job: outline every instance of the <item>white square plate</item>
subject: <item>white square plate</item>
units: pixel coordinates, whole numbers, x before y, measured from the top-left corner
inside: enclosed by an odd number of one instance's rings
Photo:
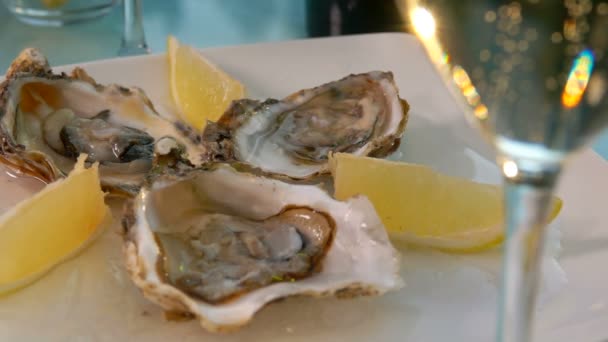
[[[180,323],[164,321],[159,308],[145,300],[126,276],[121,259],[121,241],[116,228],[108,231],[81,255],[58,267],[38,282],[12,295],[0,299],[0,341],[379,341],[489,341],[493,338],[497,284],[500,260],[498,251],[473,256],[451,255],[428,251],[404,250],[402,275],[407,285],[399,291],[380,297],[350,300],[293,298],[269,306],[261,311],[249,326],[234,334],[217,336],[207,333],[195,322]],[[338,79],[348,74],[379,69],[393,71],[402,96],[411,103],[411,116],[401,147],[392,158],[430,165],[445,173],[493,183],[500,181],[491,150],[469,126],[432,67],[423,50],[413,37],[405,34],[375,34],[367,35],[307,40],[203,50],[204,54],[247,85],[252,97],[282,97],[294,91]],[[535,333],[538,341],[599,341],[608,338],[608,277],[605,266],[608,261],[608,232],[607,223],[608,165],[592,151],[585,150],[573,159],[562,179],[558,194],[565,200],[558,224],[562,229],[559,265],[551,257],[544,265],[545,273]],[[141,86],[163,112],[172,112],[165,55],[157,55],[100,61],[81,65],[99,82]],[[0,207],[9,205],[29,190],[29,185],[10,179],[2,174],[0,181]],[[548,250],[553,255],[558,242],[553,241]]]

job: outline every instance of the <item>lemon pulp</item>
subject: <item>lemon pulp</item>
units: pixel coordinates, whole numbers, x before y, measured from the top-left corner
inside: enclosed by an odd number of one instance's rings
[[[374,205],[392,239],[413,244],[453,251],[474,251],[491,247],[501,242],[504,238],[503,219],[503,198],[501,186],[478,183],[465,179],[439,174],[429,167],[425,166],[338,153],[330,156],[330,165],[334,179],[335,197],[342,200],[357,194],[362,194],[368,197]],[[559,198],[554,198],[550,217],[551,221],[559,213],[562,203]]]
[[[183,119],[189,124],[199,130],[203,130],[208,120],[216,122],[233,101],[244,97],[244,86],[211,62],[206,59],[195,49],[190,46],[182,44],[174,37],[169,36],[167,41],[171,92],[174,101],[181,113]]]
[[[33,281],[59,263],[74,254],[95,236],[100,223],[109,217],[109,210],[104,201],[104,195],[100,186],[97,164],[85,170],[83,157],[81,157],[68,177],[50,184],[32,197],[21,202],[0,217],[0,294],[17,289]]]

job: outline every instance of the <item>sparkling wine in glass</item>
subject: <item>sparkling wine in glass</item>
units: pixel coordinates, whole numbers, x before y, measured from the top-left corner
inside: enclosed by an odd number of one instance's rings
[[[497,341],[529,341],[546,224],[554,188],[567,156],[584,146],[608,124],[608,1],[574,0],[402,0],[402,10],[448,86],[467,114],[496,148],[498,164],[502,171],[505,189],[507,239],[505,243],[502,285],[497,330]]]

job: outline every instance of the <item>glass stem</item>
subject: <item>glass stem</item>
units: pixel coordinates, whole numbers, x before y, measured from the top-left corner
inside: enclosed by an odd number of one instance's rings
[[[146,54],[150,52],[146,42],[143,25],[142,8],[142,0],[123,0],[124,10],[124,29],[123,36],[119,53],[120,56],[124,56]]]
[[[499,316],[497,334],[497,342],[526,342],[530,340],[537,291],[540,275],[546,224],[552,203],[552,194],[559,174],[560,166],[550,166],[536,165],[533,172],[527,171],[520,165],[511,161],[511,166],[517,165],[514,177],[512,169],[505,168],[505,185],[504,192],[506,209],[505,216],[506,220],[507,236],[504,249],[502,288],[499,305]]]

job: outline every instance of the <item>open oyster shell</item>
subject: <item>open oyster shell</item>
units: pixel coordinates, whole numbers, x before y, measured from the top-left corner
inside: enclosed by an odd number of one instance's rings
[[[398,254],[391,244],[382,224],[371,203],[364,197],[355,197],[343,202],[335,200],[318,187],[310,185],[296,185],[237,171],[226,165],[218,165],[191,170],[181,174],[160,176],[151,185],[144,187],[128,206],[123,224],[126,235],[125,251],[127,268],[134,282],[148,298],[168,311],[194,315],[203,327],[213,332],[229,331],[246,324],[260,308],[279,298],[296,295],[347,297],[380,294],[400,286]]]
[[[102,186],[114,194],[134,195],[138,190],[145,176],[151,168],[154,157],[160,150],[171,150],[161,145],[178,146],[193,165],[202,163],[203,147],[199,144],[200,138],[188,130],[185,125],[161,117],[141,89],[111,85],[105,86],[98,84],[79,67],[70,74],[53,74],[46,59],[37,49],[25,49],[9,68],[5,80],[0,86],[0,161],[11,168],[49,182],[65,175],[71,171],[79,154],[84,153],[88,155],[88,162],[98,161]],[[159,146],[159,139],[165,142]]]
[[[246,163],[267,173],[281,175],[296,179],[308,179],[316,175],[328,172],[327,158],[330,152],[344,152],[360,155],[384,157],[397,148],[406,125],[409,106],[406,101],[399,98],[398,90],[391,72],[374,71],[367,73],[354,75],[310,89],[301,90],[280,101],[270,99],[263,102],[247,99],[235,101],[225,114],[215,123],[208,123],[202,137],[212,158],[223,161],[237,161]]]

